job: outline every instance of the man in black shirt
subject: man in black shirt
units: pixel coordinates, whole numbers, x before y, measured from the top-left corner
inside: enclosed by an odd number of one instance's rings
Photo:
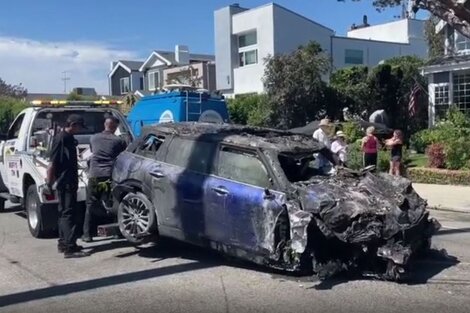
[[[65,258],[72,258],[88,256],[88,254],[81,251],[81,247],[76,245],[78,234],[77,200],[78,178],[77,144],[73,135],[84,127],[84,121],[82,117],[72,113],[68,118],[64,129],[58,134],[55,137],[52,145],[50,157],[50,165],[47,171],[47,177],[46,182],[49,190],[56,189],[57,191],[59,203],[58,207],[59,213],[59,235],[58,248],[59,252],[63,252]]]
[[[91,150],[93,154],[90,161],[89,176],[87,191],[87,207],[85,215],[83,234],[82,240],[86,242],[92,242],[92,237],[96,231],[95,221],[94,217],[100,215],[106,215],[106,212],[101,203],[103,194],[109,192],[108,188],[110,187],[109,183],[111,180],[113,166],[116,159],[126,148],[126,142],[115,134],[120,122],[116,117],[111,116],[105,119],[104,131],[93,136],[90,141]]]

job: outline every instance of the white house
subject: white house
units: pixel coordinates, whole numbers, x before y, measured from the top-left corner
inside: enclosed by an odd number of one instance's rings
[[[347,37],[336,36],[333,30],[279,5],[272,3],[251,9],[243,8],[236,4],[218,10],[214,12],[215,32],[215,48],[217,89],[226,94],[261,93],[264,89],[262,79],[264,75],[264,59],[271,55],[287,53],[310,41],[317,41],[326,53],[330,55],[334,69],[355,65],[376,66],[380,61],[394,57],[406,55],[427,56],[427,46],[424,36],[424,21],[405,19],[377,26],[368,26],[366,19],[363,25],[359,26],[348,32]]]
[[[429,107],[428,106],[429,118],[429,127],[433,126],[437,120],[444,117],[451,105],[457,106],[463,112],[470,113],[470,39],[462,35],[442,20],[436,27],[436,32],[444,34],[444,56],[430,61],[427,66],[423,68],[423,75],[427,77],[428,83]]]

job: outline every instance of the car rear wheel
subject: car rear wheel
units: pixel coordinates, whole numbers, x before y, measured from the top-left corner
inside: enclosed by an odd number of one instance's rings
[[[31,233],[33,237],[38,238],[45,238],[49,237],[53,235],[57,229],[57,209],[53,210],[52,206],[48,206],[41,203],[38,195],[36,185],[33,184],[28,187],[25,202],[25,207],[27,215],[28,226]]]
[[[2,198],[0,198],[0,212],[6,211],[5,210],[5,204],[6,200]]]
[[[143,193],[138,192],[136,193],[128,193],[121,201],[118,208],[118,223],[121,234],[130,242],[136,244],[140,244],[148,241],[157,234],[157,226],[154,208],[152,204]]]

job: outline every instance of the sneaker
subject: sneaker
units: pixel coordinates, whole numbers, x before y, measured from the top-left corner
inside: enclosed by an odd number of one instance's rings
[[[80,251],[70,251],[68,252],[64,252],[64,258],[68,259],[69,258],[79,258],[86,257],[90,256],[90,254],[86,252]]]
[[[83,250],[83,246],[77,245],[75,245],[72,251],[78,252],[79,251]],[[58,246],[58,252],[61,253],[65,253],[66,248],[63,246]]]

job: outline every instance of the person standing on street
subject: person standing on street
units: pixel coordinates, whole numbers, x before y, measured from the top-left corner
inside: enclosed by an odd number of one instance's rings
[[[106,211],[101,202],[102,197],[104,193],[109,192],[108,188],[108,184],[111,180],[113,166],[118,155],[126,149],[126,142],[115,134],[119,124],[119,119],[115,117],[111,116],[106,118],[104,126],[105,128],[103,132],[96,134],[91,138],[90,143],[92,153],[89,170],[89,177],[87,189],[87,203],[82,240],[85,242],[92,242],[92,238],[96,231],[95,217],[106,215]]]
[[[362,139],[361,143],[361,147],[363,152],[363,159],[364,167],[372,166],[377,166],[378,152],[380,149],[380,143],[377,137],[374,135],[375,129],[372,125],[366,129],[366,136]]]
[[[76,244],[79,230],[79,215],[77,203],[77,195],[79,179],[78,174],[77,143],[74,137],[75,134],[85,127],[83,118],[79,115],[71,114],[66,121],[66,125],[60,133],[55,136],[51,149],[50,158],[50,164],[47,171],[46,186],[50,193],[55,188],[58,196],[59,230],[58,251],[64,254],[64,258],[71,258],[84,257],[90,254],[83,252],[81,247]]]

